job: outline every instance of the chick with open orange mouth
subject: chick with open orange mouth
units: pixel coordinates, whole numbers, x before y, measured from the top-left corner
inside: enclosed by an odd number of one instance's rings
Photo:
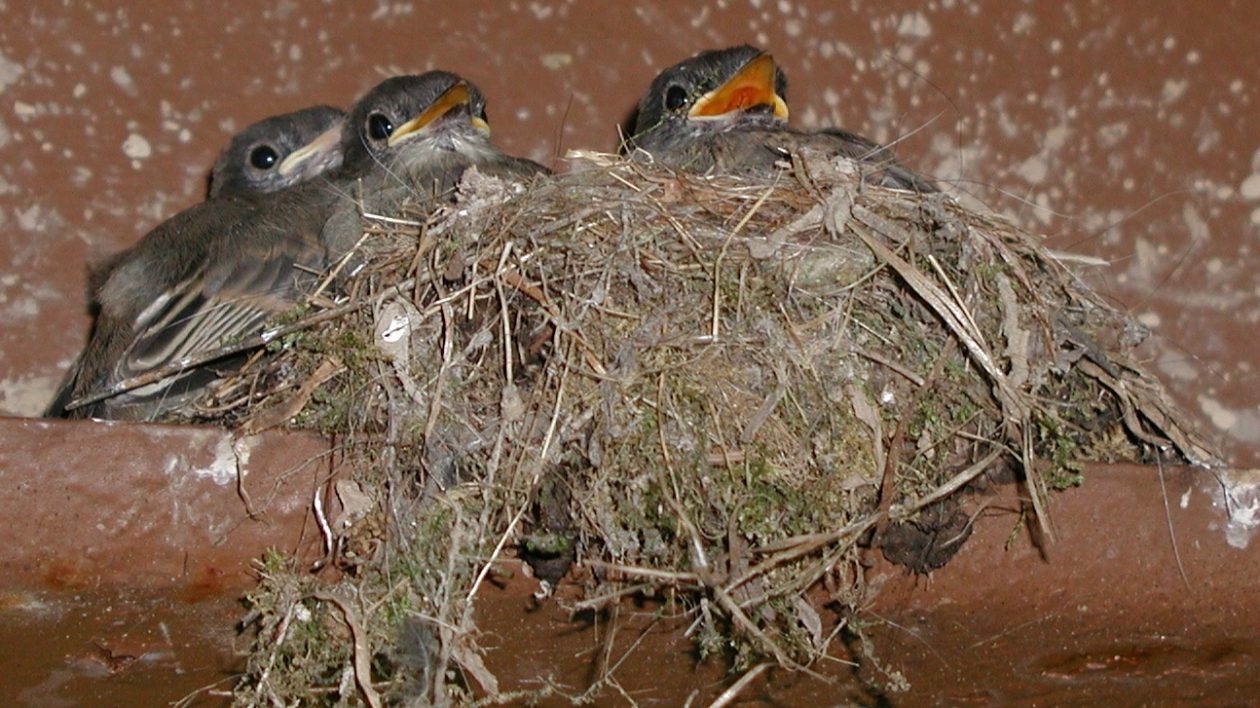
[[[861,136],[837,128],[808,132],[788,127],[789,110],[785,98],[787,79],[768,52],[746,45],[726,49],[706,51],[660,72],[641,100],[622,149],[626,152],[641,151],[668,165],[697,172],[759,172],[772,170],[793,152],[804,147],[855,160],[869,170],[871,180],[884,186],[920,192],[937,192],[934,184],[898,163],[889,150]]]

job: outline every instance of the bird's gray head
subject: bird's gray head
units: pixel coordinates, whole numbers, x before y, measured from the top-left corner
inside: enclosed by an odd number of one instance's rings
[[[340,109],[327,106],[317,106],[256,122],[237,134],[216,161],[211,173],[209,191],[209,197],[273,192],[339,167],[342,160],[340,137],[344,114]]]
[[[706,51],[664,70],[655,79],[641,100],[627,142],[632,146],[648,147],[662,134],[675,136],[684,131],[712,128],[725,129],[742,124],[781,124],[787,120],[786,78],[768,53],[748,44],[724,49]]]
[[[412,140],[443,134],[474,136],[484,140],[489,134],[484,97],[473,84],[452,73],[441,71],[431,71],[423,74],[393,77],[379,84],[356,102],[347,119],[343,141],[346,168],[351,171],[364,168],[390,157]]]

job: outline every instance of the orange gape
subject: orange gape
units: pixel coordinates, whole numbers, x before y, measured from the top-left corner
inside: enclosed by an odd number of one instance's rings
[[[788,116],[787,104],[775,93],[775,64],[770,54],[764,53],[751,61],[721,86],[698,99],[688,115],[692,118],[711,118],[761,105],[771,107],[777,117],[786,120]]]

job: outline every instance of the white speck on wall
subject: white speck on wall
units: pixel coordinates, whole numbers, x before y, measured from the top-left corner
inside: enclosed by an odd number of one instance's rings
[[[537,20],[546,20],[553,14],[554,10],[552,6],[537,2],[531,2],[529,6],[530,11],[531,11]]]
[[[59,380],[59,375],[25,377],[0,381],[0,411],[7,415],[32,417],[40,415],[51,399]]]
[[[1161,95],[1161,102],[1167,104],[1175,102],[1184,95],[1188,87],[1189,83],[1187,79],[1170,79],[1165,80]]]
[[[24,68],[19,64],[9,59],[5,55],[0,55],[0,93],[3,93],[6,88],[17,80],[24,72]]]
[[[28,120],[38,114],[37,106],[21,101],[16,101],[13,105],[13,110],[15,115],[24,120]]]
[[[1137,320],[1144,326],[1150,329],[1155,329],[1159,327],[1162,322],[1162,320],[1158,313],[1149,311],[1141,313],[1137,316]]]
[[[239,470],[242,477],[248,473],[247,468],[253,447],[261,440],[257,435],[235,440],[233,434],[225,433],[220,435],[214,447],[214,458],[209,466],[190,469],[191,474],[198,477],[209,477],[216,485],[225,486],[235,482]]]
[[[1033,212],[1033,214],[1041,224],[1048,224],[1052,222],[1054,217],[1054,211],[1051,207],[1049,198],[1046,193],[1042,192],[1036,195],[1033,201],[1037,208]]]
[[[573,62],[573,55],[569,53],[551,53],[540,56],[540,61],[544,67],[549,70],[555,71],[571,65]]]
[[[1049,151],[1058,150],[1065,146],[1072,130],[1067,125],[1059,125],[1049,129],[1045,135],[1044,142],[1045,148]]]
[[[1240,417],[1236,412],[1228,408],[1215,399],[1200,394],[1198,401],[1200,408],[1209,419],[1213,426],[1222,430],[1228,430],[1233,428],[1239,423]]]
[[[1190,237],[1194,241],[1201,242],[1206,240],[1210,234],[1208,224],[1199,211],[1192,203],[1187,202],[1183,207],[1182,214],[1183,221],[1188,229]]]
[[[138,91],[132,78],[125,68],[121,66],[113,66],[110,71],[110,76],[113,82],[129,95],[136,95]]]
[[[700,9],[699,13],[692,17],[690,21],[690,26],[694,29],[698,29],[706,24],[710,10],[710,8],[706,5]]]
[[[1196,368],[1195,363],[1192,359],[1171,355],[1161,352],[1156,359],[1156,365],[1160,372],[1169,379],[1184,382],[1190,382],[1198,380],[1201,372]]]
[[[903,14],[897,29],[897,34],[904,37],[925,38],[931,36],[932,32],[931,25],[926,16],[919,12]]]
[[[24,210],[20,209],[16,209],[14,213],[17,219],[17,224],[19,228],[25,231],[42,231],[43,221],[41,208],[37,203]]]
[[[127,157],[136,160],[141,160],[150,157],[152,153],[152,148],[148,140],[137,133],[131,133],[122,144],[122,150]]]
[[[1221,470],[1216,473],[1216,478],[1208,491],[1213,497],[1214,503],[1218,508],[1223,507],[1227,514],[1226,539],[1231,546],[1240,549],[1245,549],[1260,523],[1260,470]]]
[[[1049,166],[1045,159],[1038,156],[1032,156],[1025,160],[1017,169],[1018,174],[1031,184],[1035,185],[1044,183],[1049,171]]]
[[[1258,207],[1252,211],[1250,215],[1250,221],[1253,226],[1260,228],[1260,207]]]
[[[1201,154],[1206,154],[1217,149],[1221,146],[1223,139],[1220,131],[1213,128],[1211,124],[1210,119],[1205,116],[1201,119],[1199,128],[1196,131],[1196,150]]]
[[[1127,122],[1121,121],[1102,126],[1098,130],[1098,141],[1101,146],[1107,148],[1113,147],[1117,144],[1129,133],[1130,127]]]
[[[1239,188],[1240,195],[1245,199],[1251,201],[1255,201],[1260,200],[1260,173],[1253,173],[1243,180]]]
[[[1028,32],[1035,26],[1036,22],[1035,18],[1029,12],[1020,12],[1016,17],[1012,26],[1012,31],[1017,34],[1024,34]]]
[[[87,94],[87,90],[86,86],[82,83],[77,83],[72,91],[72,96],[76,99],[80,99]]]
[[[6,321],[10,321],[27,318],[34,318],[38,316],[40,312],[39,304],[34,297],[22,297],[14,300],[10,303],[6,301],[6,306],[3,311],[2,315]]]

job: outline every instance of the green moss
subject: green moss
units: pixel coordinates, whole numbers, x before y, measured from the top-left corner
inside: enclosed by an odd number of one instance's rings
[[[1069,434],[1057,417],[1040,412],[1034,417],[1036,433],[1036,452],[1049,463],[1050,469],[1042,472],[1042,479],[1050,489],[1061,490],[1082,485],[1084,479],[1082,473],[1084,469],[1080,457],[1081,450],[1074,435]]]

